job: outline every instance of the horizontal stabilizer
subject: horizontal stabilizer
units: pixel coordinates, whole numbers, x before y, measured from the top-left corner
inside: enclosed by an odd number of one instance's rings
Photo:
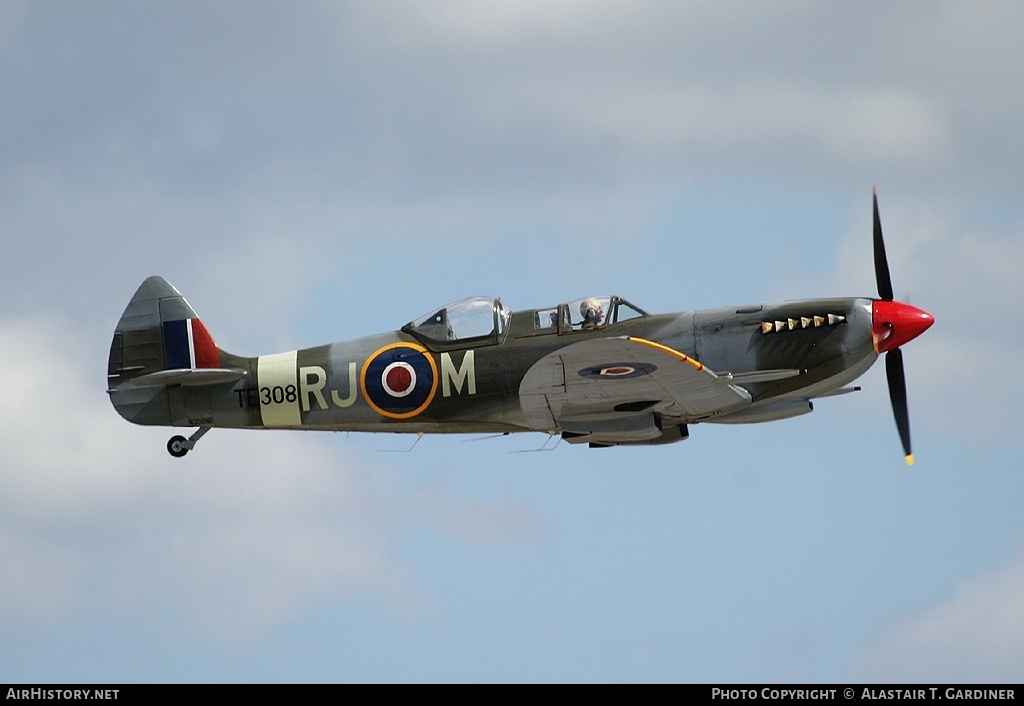
[[[222,368],[181,368],[154,372],[134,378],[131,382],[137,386],[165,386],[170,385],[193,386],[203,386],[234,382],[247,375],[245,370]]]

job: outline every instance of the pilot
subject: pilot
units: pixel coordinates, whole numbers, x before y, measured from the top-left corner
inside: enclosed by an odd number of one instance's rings
[[[596,299],[592,298],[587,298],[580,305],[580,312],[583,317],[581,325],[581,330],[592,330],[598,327],[601,322],[603,313],[600,302]]]

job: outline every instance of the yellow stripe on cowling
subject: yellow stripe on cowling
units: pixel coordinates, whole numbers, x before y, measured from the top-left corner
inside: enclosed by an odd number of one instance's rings
[[[707,369],[704,365],[683,353],[669,347],[646,339],[631,337],[629,340],[646,345],[669,354],[701,371]]]

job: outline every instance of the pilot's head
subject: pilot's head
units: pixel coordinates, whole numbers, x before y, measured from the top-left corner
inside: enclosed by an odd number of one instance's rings
[[[602,311],[600,302],[596,299],[592,298],[587,298],[580,305],[580,312],[585,322],[598,322],[601,316]]]

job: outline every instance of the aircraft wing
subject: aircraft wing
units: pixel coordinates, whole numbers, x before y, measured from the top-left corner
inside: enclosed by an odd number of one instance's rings
[[[699,362],[676,350],[635,336],[592,339],[569,345],[542,358],[530,368],[520,384],[520,403],[529,423],[535,429],[583,432],[621,432],[625,438],[632,438],[629,430],[634,427],[638,438],[660,432],[650,429],[644,433],[639,427],[653,427],[653,413],[683,421],[693,421],[748,406],[751,400],[749,392],[733,383],[730,376],[720,376]]]

